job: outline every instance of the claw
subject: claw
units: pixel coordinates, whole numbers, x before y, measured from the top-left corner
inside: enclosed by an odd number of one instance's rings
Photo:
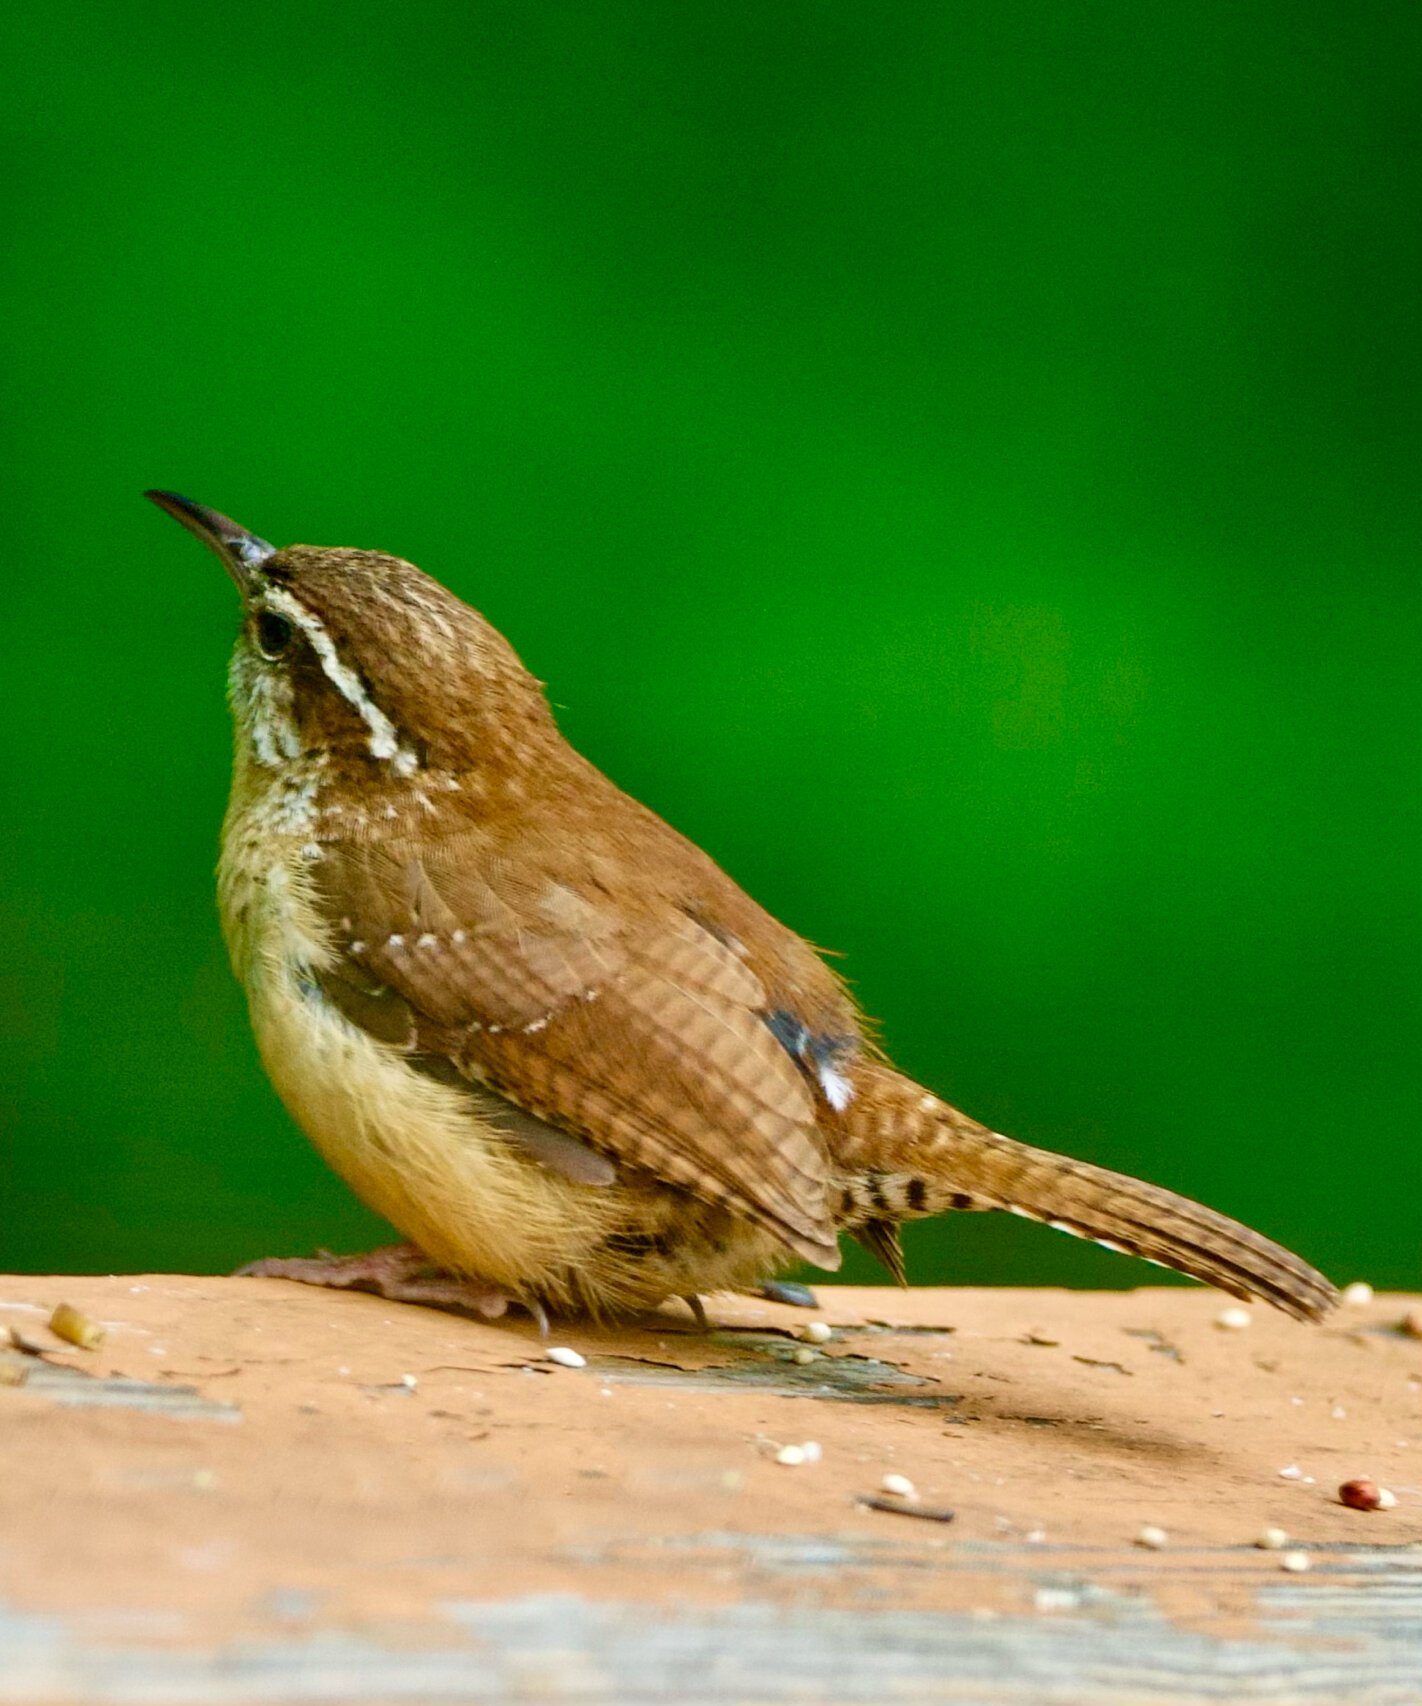
[[[807,1286],[789,1280],[769,1280],[759,1288],[759,1294],[766,1300],[792,1306],[813,1309],[818,1307],[815,1293]]]

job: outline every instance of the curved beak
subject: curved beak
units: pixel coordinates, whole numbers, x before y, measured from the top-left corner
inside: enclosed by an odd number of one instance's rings
[[[276,552],[276,547],[252,534],[221,513],[173,492],[149,489],[143,495],[171,516],[209,547],[220,559],[239,590],[245,596],[253,590],[255,570]]]

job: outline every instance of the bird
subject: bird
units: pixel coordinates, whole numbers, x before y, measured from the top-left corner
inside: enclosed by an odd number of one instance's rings
[[[241,618],[228,676],[235,753],[216,884],[222,929],[267,1075],[295,1121],[356,1195],[393,1225],[404,1242],[354,1256],[267,1258],[242,1270],[498,1316],[517,1304],[546,1325],[549,1313],[627,1318],[682,1297],[704,1321],[703,1294],[756,1288],[796,1259],[833,1272],[849,1233],[905,1283],[900,1224],[952,1211],[1006,1211],[1317,1322],[1337,1301],[1333,1285],[1300,1257],[1243,1224],[1167,1189],[996,1133],[895,1068],[840,977],[812,945],[753,901],[704,851],[618,787],[563,738],[541,684],[491,622],[414,564],[382,551],[268,543],[217,511],[168,490],[144,494],[218,555],[240,596]]]

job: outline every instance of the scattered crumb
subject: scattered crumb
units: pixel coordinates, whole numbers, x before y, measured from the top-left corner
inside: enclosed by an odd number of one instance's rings
[[[1250,1310],[1241,1305],[1234,1305],[1221,1310],[1215,1317],[1215,1325],[1221,1329],[1232,1330],[1240,1330],[1248,1328],[1252,1322],[1252,1315]]]
[[[573,1349],[562,1346],[548,1347],[544,1353],[546,1360],[564,1368],[579,1369],[586,1366],[586,1358]]]
[[[804,1330],[804,1337],[813,1344],[822,1344],[828,1342],[832,1337],[832,1329],[828,1323],[821,1321],[815,1321],[808,1324]]]
[[[880,1484],[882,1491],[899,1498],[912,1499],[917,1498],[917,1490],[913,1482],[907,1477],[901,1474],[892,1472],[884,1474]]]
[[[1331,1419],[1336,1420],[1341,1420],[1346,1419],[1347,1411],[1342,1405],[1334,1405],[1330,1412]]]
[[[1301,1550],[1290,1550],[1282,1553],[1279,1562],[1282,1569],[1290,1573],[1304,1573],[1310,1570],[1312,1566],[1312,1561],[1309,1554]]]
[[[1280,1469],[1278,1473],[1279,1478],[1290,1480],[1303,1480],[1303,1472],[1297,1465],[1293,1464]]]
[[[1374,1288],[1366,1282],[1356,1281],[1346,1286],[1341,1295],[1343,1304],[1350,1307],[1361,1308],[1371,1305],[1375,1298]]]
[[[417,1388],[418,1382],[417,1377],[411,1373],[405,1373],[400,1376],[399,1384],[409,1390],[413,1390]]]
[[[807,1463],[815,1463],[820,1461],[823,1455],[821,1445],[816,1441],[811,1440],[803,1443],[802,1448]]]
[[[779,1448],[775,1456],[776,1463],[786,1466],[801,1466],[807,1462],[806,1452],[802,1445],[788,1444]]]
[[[805,1366],[818,1360],[819,1352],[807,1346],[800,1346],[793,1351],[791,1360],[798,1365]]]
[[[1287,1545],[1289,1537],[1287,1533],[1282,1527],[1270,1526],[1263,1529],[1253,1544],[1259,1549],[1276,1551],[1281,1550]]]
[[[104,1329],[67,1303],[61,1303],[53,1311],[49,1320],[50,1330],[59,1338],[82,1349],[91,1350],[96,1348],[105,1338]]]
[[[1165,1529],[1156,1525],[1146,1524],[1141,1527],[1135,1537],[1135,1544],[1144,1548],[1154,1550],[1164,1549],[1169,1544],[1169,1536]]]

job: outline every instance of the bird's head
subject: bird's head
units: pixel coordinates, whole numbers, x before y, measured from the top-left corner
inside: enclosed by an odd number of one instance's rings
[[[367,550],[293,545],[278,549],[214,510],[172,492],[150,491],[144,494],[200,539],[219,557],[240,594],[244,612],[230,671],[230,694],[240,747],[247,759],[275,771],[322,754],[369,781],[407,779],[428,768],[457,773],[504,759],[553,725],[540,687],[504,639],[484,618],[424,572],[398,557]]]

